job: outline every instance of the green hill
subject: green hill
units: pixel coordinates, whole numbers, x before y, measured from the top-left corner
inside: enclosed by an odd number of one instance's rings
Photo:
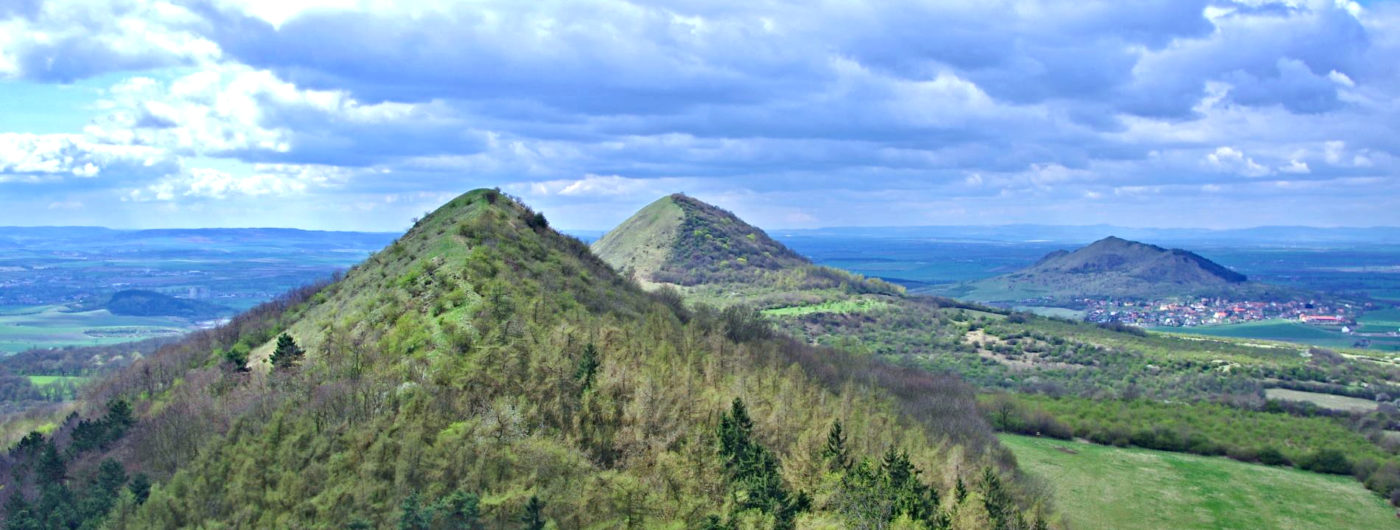
[[[624,275],[633,278],[646,289],[675,288],[689,302],[705,303],[723,307],[741,305],[767,310],[795,307],[818,307],[831,302],[857,299],[867,305],[884,305],[891,296],[903,295],[904,288],[876,279],[869,279],[846,271],[816,265],[728,211],[681,194],[674,194],[659,199],[639,211],[593,244],[592,249],[598,256]]]
[[[618,270],[648,282],[684,285],[749,280],[767,271],[810,265],[810,261],[772,239],[763,231],[742,221],[732,213],[682,194],[673,194],[657,200],[636,213],[592,245],[598,256]]]
[[[944,289],[940,293],[962,299],[985,302],[1008,302],[1032,299],[1067,301],[1087,297],[1109,297],[1155,299],[1186,296],[1237,296],[1268,297],[1286,294],[1286,290],[1251,282],[1243,275],[1186,250],[1165,248],[1113,237],[1109,237],[1076,250],[1052,252],[1033,265],[1019,271]]]
[[[177,298],[152,291],[136,290],[128,290],[115,293],[104,306],[111,314],[126,316],[173,316],[196,320],[208,319],[230,314],[232,311],[224,307],[195,300]]]
[[[91,384],[77,412],[46,434],[34,433],[0,457],[6,518],[12,526],[71,527],[99,522],[113,528],[232,527],[287,528],[543,528],[702,528],[883,527],[898,519],[908,527],[1027,527],[1048,517],[1048,499],[1017,477],[1013,460],[979,417],[971,390],[952,378],[801,343],[773,333],[754,312],[737,309],[687,308],[669,292],[649,294],[618,275],[579,241],[549,230],[545,217],[494,190],[478,190],[455,199],[419,222],[404,236],[333,283],[302,289],[237,317],[227,325],[164,348],[117,374]]]

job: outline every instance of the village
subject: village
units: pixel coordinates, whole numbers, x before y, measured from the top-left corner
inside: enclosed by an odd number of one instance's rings
[[[1361,308],[1345,303],[1313,300],[1265,301],[1234,300],[1226,298],[1201,298],[1188,301],[1144,301],[1084,298],[1075,301],[1085,309],[1085,320],[1099,323],[1114,322],[1147,327],[1182,327],[1237,323],[1274,319],[1291,319],[1310,324],[1333,327],[1347,334],[1356,325],[1355,320]]]

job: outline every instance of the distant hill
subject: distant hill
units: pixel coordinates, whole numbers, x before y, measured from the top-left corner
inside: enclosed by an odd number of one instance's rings
[[[127,290],[115,293],[104,307],[113,314],[127,316],[172,316],[198,320],[208,319],[232,313],[229,308],[196,300],[182,299],[151,291],[139,290]]]
[[[682,194],[672,194],[651,203],[592,244],[592,251],[619,272],[634,279],[647,288],[669,285],[680,289],[688,301],[725,306],[741,304],[763,309],[796,305],[809,305],[856,296],[877,297],[903,294],[905,288],[882,280],[867,278],[842,270],[817,265],[726,210]]]
[[[745,278],[760,270],[773,270],[810,265],[810,261],[769,237],[764,231],[746,223],[730,212],[682,194],[674,194],[659,199],[642,209],[593,244],[595,253],[617,269],[646,281],[687,285]]]
[[[1180,249],[1170,249],[1110,236],[1074,251],[1059,250],[1048,254],[1031,266],[1019,271],[950,288],[945,293],[962,299],[993,302],[1032,299],[1067,299],[1079,297],[1108,297],[1157,298],[1198,295],[1243,295],[1260,296],[1285,290],[1250,282],[1247,277],[1194,253]]]

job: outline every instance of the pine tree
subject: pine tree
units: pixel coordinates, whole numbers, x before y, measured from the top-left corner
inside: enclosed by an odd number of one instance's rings
[[[151,485],[149,478],[145,473],[138,473],[132,479],[128,487],[133,495],[137,505],[143,504],[148,498],[150,493]]]
[[[594,382],[597,370],[600,364],[596,348],[593,343],[588,343],[584,348],[576,370],[575,377],[581,380],[581,389],[584,390],[591,388]]]
[[[847,439],[840,422],[836,421],[832,426],[822,453],[823,460],[827,462],[829,469],[833,471],[845,471],[851,466],[849,451],[846,446]]]
[[[1019,514],[1010,493],[1006,490],[999,476],[991,466],[984,468],[982,479],[983,495],[983,503],[995,527],[999,529],[1014,527]]]
[[[401,514],[398,526],[399,530],[428,530],[431,524],[432,514],[430,509],[426,510],[421,506],[420,498],[418,492],[413,492],[408,495],[401,504]]]
[[[545,526],[545,520],[542,513],[544,503],[536,496],[532,496],[524,508],[524,512],[520,518],[527,530],[542,530]]]
[[[296,364],[305,353],[303,349],[297,345],[294,339],[289,335],[285,333],[278,337],[275,349],[269,359],[274,367],[279,369],[288,368]]]
[[[441,499],[435,505],[434,510],[441,527],[453,530],[478,530],[484,527],[480,519],[480,498],[476,495],[457,489],[450,495]]]

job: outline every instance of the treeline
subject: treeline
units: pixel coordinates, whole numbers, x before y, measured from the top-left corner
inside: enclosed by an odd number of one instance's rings
[[[1400,460],[1393,451],[1386,451],[1338,419],[1325,417],[1303,417],[1282,412],[1257,411],[1208,402],[1160,402],[1146,399],[1106,400],[1015,394],[981,395],[978,405],[994,427],[1000,431],[1065,439],[1080,438],[1104,445],[1124,446],[1225,457],[1245,462],[1291,467],[1314,472],[1354,476],[1372,490],[1400,506]]]

